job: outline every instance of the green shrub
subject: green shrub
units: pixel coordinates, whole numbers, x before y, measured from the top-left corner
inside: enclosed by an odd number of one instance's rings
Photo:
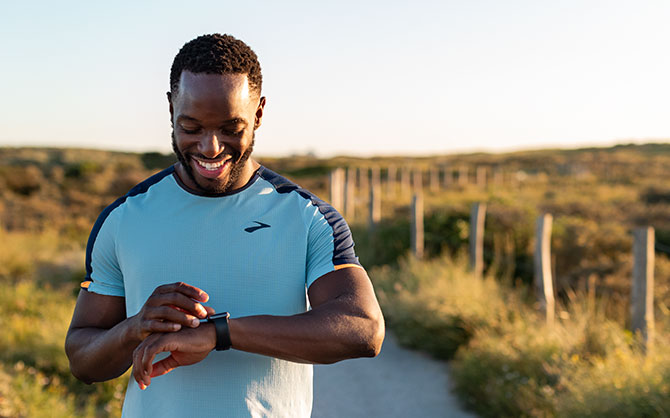
[[[508,304],[518,305],[519,297],[517,293],[504,288],[492,278],[477,279],[467,271],[466,263],[463,257],[453,261],[447,255],[428,261],[421,262],[411,257],[402,258],[397,267],[383,266],[371,270],[370,275],[374,283],[387,322],[393,330],[402,344],[425,350],[439,358],[447,359],[452,358],[458,348],[465,345],[479,329],[497,329],[504,322],[517,313],[508,308]]]

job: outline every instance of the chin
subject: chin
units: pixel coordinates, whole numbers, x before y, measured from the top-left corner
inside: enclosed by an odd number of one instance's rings
[[[194,166],[198,163],[192,158],[191,153],[184,153],[178,148],[173,130],[172,137],[172,146],[178,160],[183,167],[188,177],[197,187],[197,191],[212,194],[226,193],[232,190],[235,184],[242,175],[245,167],[253,150],[255,140],[253,137],[251,144],[242,154],[235,152],[232,157],[229,167],[226,167],[223,173],[219,176],[215,178],[206,177],[198,173],[198,169]]]

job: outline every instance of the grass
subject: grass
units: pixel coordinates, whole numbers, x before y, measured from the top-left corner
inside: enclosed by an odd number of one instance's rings
[[[0,416],[53,417],[120,415],[127,376],[100,384],[86,385],[76,380],[69,371],[69,364],[64,352],[64,340],[74,307],[78,284],[83,275],[80,270],[83,258],[83,250],[77,250],[76,245],[65,242],[52,233],[37,234],[1,232],[0,262],[5,268],[0,275],[0,305],[3,313],[0,320]]]
[[[456,392],[468,408],[485,417],[602,416],[634,417],[670,415],[670,354],[664,349],[670,342],[666,331],[670,318],[661,314],[655,349],[645,355],[638,338],[623,328],[622,322],[607,318],[608,302],[572,292],[565,303],[559,303],[557,322],[549,328],[533,308],[524,288],[498,282],[490,277],[477,278],[468,273],[465,260],[442,257],[422,262],[405,257],[394,270],[388,267],[375,268],[370,273],[389,324],[404,345],[425,350],[440,358],[452,359],[452,372]]]

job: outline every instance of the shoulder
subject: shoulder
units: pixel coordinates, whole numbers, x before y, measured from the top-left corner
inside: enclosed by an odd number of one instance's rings
[[[103,210],[98,219],[98,221],[103,221],[116,209],[122,206],[130,198],[147,193],[153,186],[159,183],[174,172],[174,166],[171,166],[159,172],[142,181],[129,190],[126,194],[117,199]]]
[[[174,165],[153,175],[139,183],[132,188],[124,195],[118,198],[101,212],[96,221],[90,234],[89,241],[94,240],[102,227],[113,215],[119,214],[119,210],[130,198],[147,193],[152,187],[160,182],[174,172]]]
[[[299,201],[308,202],[313,206],[317,208],[319,212],[325,216],[331,213],[339,215],[332,206],[318,197],[313,193],[271,170],[266,167],[262,166],[259,172],[260,178],[271,184],[275,191],[279,194],[294,198]]]

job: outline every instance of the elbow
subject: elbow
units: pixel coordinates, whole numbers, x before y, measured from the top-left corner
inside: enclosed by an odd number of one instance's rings
[[[380,354],[385,335],[385,325],[382,313],[380,310],[377,314],[369,317],[363,342],[360,353],[360,357],[375,357]]]
[[[82,362],[77,360],[76,349],[68,338],[66,338],[65,345],[65,352],[69,362],[69,366],[71,374],[77,379],[85,384],[89,385],[95,382],[95,381],[92,377],[87,375],[81,367],[76,366]]]
[[[80,381],[88,385],[90,385],[96,381],[90,377],[83,374],[78,370],[74,367],[72,363],[70,363],[70,370],[73,376]]]

